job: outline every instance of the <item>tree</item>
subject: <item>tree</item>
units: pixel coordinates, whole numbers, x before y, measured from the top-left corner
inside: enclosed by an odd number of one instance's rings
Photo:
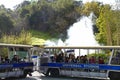
[[[76,9],[80,9],[78,7],[80,6],[75,6],[73,2],[73,0],[56,0],[52,2],[48,2],[47,0],[41,0],[35,5],[39,7],[36,10],[36,11],[33,12],[29,18],[29,23],[31,28],[37,30],[44,32],[48,32],[50,35],[55,37],[60,35],[62,34],[66,34],[66,32],[70,25],[72,25],[80,15]],[[55,33],[57,34],[54,34]]]
[[[83,14],[89,16],[92,11],[95,15],[95,16],[99,17],[100,9],[101,7],[101,3],[97,2],[93,2],[95,1],[91,2],[87,2],[84,6],[83,4],[82,12]]]
[[[120,32],[119,28],[119,26],[120,24],[117,22],[120,21],[119,15],[120,17],[119,11],[113,10],[112,11],[109,5],[104,5],[101,10],[99,18],[97,20],[97,26],[99,30],[99,33],[96,34],[96,38],[100,44],[109,45],[120,45],[120,40],[118,34],[119,36],[119,30]]]
[[[31,44],[32,40],[31,42],[32,35],[30,33],[23,30],[19,33],[21,34],[15,34],[17,35],[12,34],[12,33],[8,35],[9,34],[2,34],[2,37],[0,39],[0,43],[6,43],[19,44]]]
[[[12,30],[14,26],[13,27],[13,23],[9,17],[4,14],[0,14],[0,29],[1,31],[0,32],[7,33],[8,33]]]

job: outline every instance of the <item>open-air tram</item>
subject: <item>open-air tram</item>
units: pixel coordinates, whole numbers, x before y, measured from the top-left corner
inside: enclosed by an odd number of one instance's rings
[[[103,79],[107,80],[105,79],[116,80],[114,79],[119,80],[120,76],[120,46],[64,46],[48,46],[50,47],[44,46],[46,47],[38,48],[36,47],[35,53],[37,49],[38,50],[39,56],[39,71],[47,76],[51,76],[54,77],[64,75],[62,76],[78,77],[89,78],[100,79],[104,80]]]
[[[12,77],[16,77],[25,78],[27,75],[28,73],[30,76],[33,71],[33,63],[31,57],[31,48],[34,46],[26,45],[12,44],[8,44],[0,43],[0,79]]]

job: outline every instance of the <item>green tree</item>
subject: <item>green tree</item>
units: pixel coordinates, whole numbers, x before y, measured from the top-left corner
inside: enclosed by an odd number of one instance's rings
[[[15,34],[17,35],[11,34],[7,35],[9,34],[2,34],[2,37],[0,39],[0,43],[6,43],[19,44],[31,44],[31,40],[32,36],[30,33],[23,30],[19,33],[21,34]]]
[[[89,15],[92,11],[98,18],[100,12],[101,4],[102,3],[96,2],[92,1],[94,2],[88,2],[83,5],[82,12],[83,14],[89,16]]]
[[[8,33],[12,30],[14,26],[13,27],[13,22],[11,20],[8,16],[4,14],[0,14],[0,29],[1,31],[0,32],[3,32]]]
[[[35,5],[38,6],[37,10],[31,14],[31,16],[29,18],[29,23],[31,28],[37,30],[44,32],[48,32],[51,36],[55,37],[62,34],[66,34],[66,32],[70,25],[72,25],[80,15],[76,9],[80,9],[78,7],[80,6],[75,6],[73,2],[73,0],[56,0],[52,2],[48,2],[47,0],[41,0]],[[55,33],[57,34],[54,34]]]
[[[118,21],[120,21],[119,15],[120,17],[119,11],[113,10],[110,9],[112,8],[108,5],[104,5],[101,10],[99,18],[97,19],[97,23],[96,23],[99,30],[99,33],[96,34],[96,38],[100,44],[109,45],[120,45],[119,32],[120,31],[119,28],[120,23],[119,25]]]

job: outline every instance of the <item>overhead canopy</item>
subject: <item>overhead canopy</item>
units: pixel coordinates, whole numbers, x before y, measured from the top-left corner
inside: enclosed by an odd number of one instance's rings
[[[47,47],[43,47],[46,49],[120,49],[120,46],[45,46]]]
[[[28,48],[32,48],[34,46],[28,45],[16,44],[12,44],[0,43],[0,47],[17,47]]]

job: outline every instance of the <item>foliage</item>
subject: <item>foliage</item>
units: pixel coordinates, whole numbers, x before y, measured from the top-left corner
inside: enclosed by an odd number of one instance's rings
[[[45,40],[43,39],[32,37],[32,44],[30,45],[37,45],[41,46],[45,45]]]
[[[94,56],[97,60],[99,57],[104,58],[102,59],[106,62],[104,63],[108,63],[109,58],[110,54],[108,53],[93,53],[88,55],[90,56],[88,57]]]
[[[95,1],[91,2],[84,3],[86,4],[84,6],[83,4],[82,12],[83,14],[89,16],[91,12],[95,12],[94,13],[98,18],[99,16],[101,5],[101,3],[97,2],[93,2]]]
[[[100,44],[109,45],[120,45],[119,33],[120,29],[119,31],[119,24],[120,26],[119,22],[120,20],[119,15],[120,17],[119,11],[115,10],[111,10],[110,6],[108,5],[104,5],[101,10],[100,15],[96,22],[98,29],[99,29],[99,33],[96,34],[96,39]]]
[[[30,1],[25,1],[17,6],[16,6],[15,10],[11,10],[6,8],[2,5],[0,7],[0,32],[1,42],[12,43],[16,43],[29,44],[30,42],[28,41],[25,38],[23,40],[22,36],[26,37],[27,39],[26,35],[27,35],[29,39],[31,36],[34,37],[46,39],[57,38],[62,38],[62,40],[66,38],[67,33],[67,29],[79,18],[82,16],[80,15],[87,15],[87,16],[92,12],[94,13],[97,19],[97,21],[95,18],[95,31],[96,39],[100,44],[107,45],[120,45],[120,35],[119,30],[120,32],[119,24],[120,26],[120,20],[119,15],[120,17],[120,11],[116,10],[111,10],[111,9],[110,5],[105,5],[101,3],[97,2],[88,2],[84,4],[83,3],[78,1],[77,3],[73,0],[32,0]],[[22,33],[23,28],[25,31]],[[30,33],[28,32],[29,30],[30,32]],[[96,27],[97,25],[97,29]],[[97,30],[98,28],[98,32]]]
[[[32,36],[30,33],[23,30],[22,30],[20,34],[15,35],[11,34],[12,35],[3,34],[1,38],[0,39],[1,44],[2,43],[6,43],[19,44],[31,44],[31,40]]]
[[[47,33],[45,33],[33,30],[29,30],[29,31],[33,37],[39,38],[47,40],[53,38]]]
[[[66,34],[66,32],[70,25],[74,23],[78,17],[75,16],[80,16],[80,15],[77,11],[76,9],[79,9],[77,5],[76,7],[73,3],[73,0],[55,0],[52,2],[50,2],[46,0],[41,0],[37,2],[32,2],[29,4],[27,4],[23,6],[19,6],[20,8],[15,9],[17,10],[19,15],[23,18],[27,20],[29,25],[28,27],[30,27],[27,29],[33,29],[38,31],[39,30],[41,32],[45,32],[49,33],[52,37],[59,37],[59,35],[64,34]],[[54,34],[55,33],[57,34]]]
[[[9,33],[11,30],[12,28],[13,30],[14,25],[13,27],[13,23],[10,18],[10,17],[4,14],[0,14],[0,30],[1,34],[3,32]]]
[[[1,46],[0,51],[0,56],[2,57],[6,57],[8,54],[8,48],[2,48]]]

